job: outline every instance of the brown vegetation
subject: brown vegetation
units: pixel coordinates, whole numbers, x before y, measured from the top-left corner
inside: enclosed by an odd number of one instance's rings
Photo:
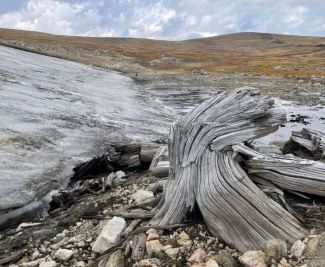
[[[300,78],[315,75],[325,76],[325,37],[313,37],[256,33],[238,33],[207,38],[182,41],[167,41],[133,38],[103,38],[68,36],[63,36],[34,32],[4,29],[0,29],[0,44],[3,44],[80,62],[108,68],[112,68],[132,75],[143,72],[161,74],[168,74],[189,73],[203,70],[212,74],[223,73],[247,73],[298,77]]]

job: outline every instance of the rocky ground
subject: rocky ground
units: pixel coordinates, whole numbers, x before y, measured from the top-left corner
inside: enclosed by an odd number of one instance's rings
[[[311,77],[309,80],[288,78],[273,76],[269,76],[249,74],[244,73],[240,74],[211,74],[203,71],[189,74],[160,76],[153,74],[147,74],[143,77],[139,75],[136,77],[129,75],[147,89],[165,89],[166,92],[171,89],[177,89],[181,92],[183,88],[193,88],[199,91],[201,95],[218,90],[226,90],[233,89],[244,86],[249,86],[259,88],[264,94],[290,101],[293,101],[301,105],[325,105],[325,77],[319,76]]]
[[[263,251],[250,251],[242,254],[223,243],[223,241],[210,235],[199,214],[193,214],[184,225],[157,228],[143,227],[154,214],[150,211],[162,194],[162,184],[161,179],[150,175],[147,171],[127,172],[119,171],[111,174],[80,182],[80,186],[72,190],[59,193],[54,196],[49,213],[45,209],[42,214],[15,227],[11,227],[1,232],[0,249],[0,266],[23,267],[39,266],[44,267],[67,266],[84,267],[99,263],[100,267],[147,266],[157,266],[226,267],[245,266],[249,267],[258,266],[286,267],[301,266],[320,267],[325,265],[324,251],[325,234],[317,234],[312,231],[306,239],[297,241],[291,246],[280,240],[270,240]],[[134,249],[134,244],[137,238],[144,240],[142,248]],[[132,231],[137,224],[140,230],[136,232]]]
[[[22,224],[13,224],[0,232],[0,266],[23,267],[92,266],[98,263],[100,267],[149,266],[236,267],[234,266],[257,267],[320,267],[325,266],[325,233],[311,230],[309,236],[303,240],[297,240],[292,246],[281,240],[270,240],[263,251],[249,251],[243,254],[233,249],[221,240],[210,235],[199,214],[193,214],[184,225],[155,228],[145,227],[154,214],[150,211],[162,195],[161,178],[157,178],[146,171],[142,170],[134,172],[126,172],[120,171],[106,174],[100,177],[94,177],[76,184],[68,190],[55,195],[49,209],[45,209],[31,219],[26,218]],[[248,85],[260,88],[264,93],[302,104],[313,105],[325,105],[325,76],[315,75],[301,78],[241,73],[214,73],[198,68],[188,73],[177,73],[145,68],[136,62],[118,55],[117,59],[101,66],[121,71],[132,77],[147,89],[191,88],[206,91],[230,89]],[[136,225],[142,231],[134,232]],[[83,63],[95,64],[96,62],[87,61]],[[19,45],[23,49],[26,45]],[[80,61],[78,57],[73,60]]]

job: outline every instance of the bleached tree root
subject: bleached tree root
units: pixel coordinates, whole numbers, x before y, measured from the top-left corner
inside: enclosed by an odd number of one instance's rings
[[[264,154],[249,148],[241,143],[237,145],[233,146],[233,150],[241,153],[249,157],[249,160],[245,161],[248,173],[253,174],[263,179],[268,180],[282,188],[285,189],[322,196],[325,196],[325,163],[311,160],[303,159],[289,155]]]
[[[225,92],[201,104],[172,126],[169,143],[169,156],[170,168],[169,177],[164,192],[164,196],[156,209],[157,213],[150,223],[154,225],[176,224],[181,222],[188,212],[192,210],[197,203],[207,225],[213,234],[222,238],[227,242],[242,252],[251,249],[260,249],[264,247],[266,241],[271,238],[277,238],[291,242],[304,236],[306,232],[296,219],[287,211],[278,204],[269,198],[259,189],[252,182],[229,151],[232,145],[266,135],[277,129],[279,124],[284,123],[285,115],[281,109],[275,108],[273,100],[266,96],[261,95],[256,89],[246,87],[229,92]]]

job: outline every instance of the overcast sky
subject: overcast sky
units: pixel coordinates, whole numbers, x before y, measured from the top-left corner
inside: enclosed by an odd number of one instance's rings
[[[325,0],[0,0],[0,27],[39,31],[58,34],[96,36],[142,37],[164,39],[183,39],[204,37],[229,33],[247,31],[282,33],[287,34],[310,35],[325,36]]]

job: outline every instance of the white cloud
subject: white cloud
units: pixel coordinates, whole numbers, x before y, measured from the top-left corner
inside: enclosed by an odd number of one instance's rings
[[[205,37],[207,32],[223,34],[228,33],[246,31],[285,33],[305,35],[319,35],[324,36],[325,32],[323,26],[325,23],[325,1],[321,0],[284,0],[280,1],[258,0],[239,0],[235,1],[223,0],[182,0],[177,10],[181,10],[186,13],[183,24],[178,29],[181,36],[185,36],[192,35]],[[190,24],[191,28],[187,28]]]
[[[215,36],[218,34],[214,32],[201,32],[198,34],[202,36],[200,37],[210,37]]]
[[[216,34],[223,34],[242,31],[251,31],[285,33],[307,35],[325,35],[325,0],[284,0],[280,1],[258,0],[238,0],[234,1],[226,0],[181,0],[177,1],[159,0],[28,0],[26,5],[18,11],[1,14],[1,5],[0,9],[0,27],[14,28],[49,32],[51,33],[96,36],[120,36],[143,37],[166,39],[183,39],[210,36]]]
[[[58,34],[68,35],[72,35],[76,34],[81,35],[107,35],[112,36],[115,32],[111,29],[107,29],[99,28],[99,24],[101,20],[101,15],[99,14],[97,9],[93,9],[90,4],[85,2],[79,3],[67,3],[54,0],[28,0],[26,7],[18,11],[0,15],[0,26],[3,27],[28,30],[37,31],[41,31]]]
[[[169,23],[172,19],[176,17],[176,13],[175,10],[167,8],[164,6],[162,1],[145,7],[135,7],[131,19],[129,31],[129,35],[132,36],[158,37],[163,31],[165,25]]]
[[[297,6],[299,7],[294,8],[290,13],[284,20],[287,24],[289,29],[297,28],[299,25],[303,24],[306,18],[306,13],[307,15],[308,10],[306,7],[302,6]]]

